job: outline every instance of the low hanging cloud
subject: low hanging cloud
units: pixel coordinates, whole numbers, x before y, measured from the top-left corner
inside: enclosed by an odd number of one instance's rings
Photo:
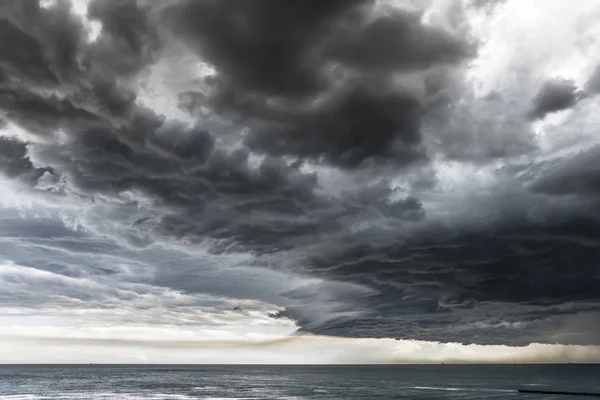
[[[0,140],[0,169],[24,197],[61,212],[62,224],[135,255],[155,250],[155,246],[193,256],[208,251],[211,257],[247,257],[273,287],[251,286],[238,295],[239,281],[253,275],[232,267],[213,275],[221,296],[214,315],[236,307],[242,298],[255,305],[255,314],[225,314],[230,318],[255,318],[269,325],[295,320],[300,331],[337,336],[394,338],[471,343],[524,345],[534,342],[592,345],[594,324],[579,324],[579,332],[564,333],[566,321],[584,316],[597,320],[600,280],[595,262],[598,254],[595,149],[581,150],[594,140],[596,75],[556,78],[553,69],[574,52],[572,42],[552,46],[533,35],[516,44],[505,35],[518,30],[527,11],[514,1],[494,2],[493,7],[467,1],[409,5],[402,2],[344,1],[208,0],[175,0],[163,3],[129,0],[97,0],[89,2],[84,18],[66,0],[0,2],[0,28],[12,45],[0,45],[0,109],[4,123]],[[75,290],[68,308],[83,300],[96,307],[116,301],[115,307],[131,307],[129,296],[154,296],[155,306],[175,310],[179,305],[162,301],[174,291],[183,291],[192,305],[203,290],[201,266],[174,263],[174,255],[141,285],[110,290],[111,273],[94,281],[99,299],[77,299],[81,282],[44,274],[67,274],[59,268],[33,277],[26,260],[15,260],[10,275],[22,276],[19,301],[2,300],[13,308],[32,300],[26,285],[54,287],[59,292]],[[543,31],[556,12],[566,15],[558,33],[569,39],[581,13],[599,11],[597,3],[586,2],[587,11],[563,10],[558,2],[550,2],[529,32]],[[275,274],[283,274],[297,283],[278,291]],[[515,28],[502,31],[489,24],[477,25],[478,18]],[[147,87],[164,87],[159,99],[148,96]],[[576,34],[593,36],[594,25]],[[501,56],[509,43],[514,55]],[[40,304],[50,293],[41,289]]]

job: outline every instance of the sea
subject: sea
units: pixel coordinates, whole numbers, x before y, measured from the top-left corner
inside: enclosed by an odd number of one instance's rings
[[[0,365],[0,399],[12,400],[63,399],[176,399],[180,400],[195,399],[223,400],[228,399],[285,399],[289,400],[318,399],[516,399],[524,400],[563,399],[577,399],[582,397],[519,393],[518,389],[600,392],[600,365],[404,365],[384,366],[376,365],[312,366],[253,365],[237,366],[210,365]]]

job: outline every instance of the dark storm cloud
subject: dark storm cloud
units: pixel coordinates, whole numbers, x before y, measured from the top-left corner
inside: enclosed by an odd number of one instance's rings
[[[115,0],[109,1],[95,0],[90,3],[88,10],[88,18],[101,23],[103,32],[98,41],[94,43],[92,50],[95,54],[95,58],[101,57],[110,68],[119,74],[129,74],[137,71],[152,61],[160,46],[160,36],[158,31],[151,21],[151,14],[149,8],[139,5],[136,0]]]
[[[203,241],[208,238],[218,241],[215,245],[220,248],[232,245],[262,249],[303,234],[315,232],[319,229],[317,222],[300,216],[319,209],[319,203],[312,191],[316,182],[313,176],[304,174],[277,160],[265,159],[257,167],[251,166],[247,152],[242,150],[230,152],[214,148],[213,139],[206,131],[197,127],[188,128],[179,124],[163,124],[150,112],[150,120],[142,118],[127,129],[115,132],[106,128],[98,128],[80,133],[62,148],[39,144],[31,147],[31,156],[34,162],[51,167],[56,175],[65,178],[70,191],[89,197],[110,195],[118,198],[123,191],[134,190],[147,195],[158,209],[165,207],[169,211],[157,219],[141,219],[130,229],[135,230],[153,229],[170,237],[195,241]]]
[[[243,2],[203,0],[183,0],[176,3],[167,13],[175,31],[186,39],[187,43],[215,66],[223,78],[247,88],[280,95],[305,93],[319,88],[320,75],[329,62],[339,62],[360,70],[398,69],[403,70],[427,67],[438,63],[458,61],[468,54],[468,45],[444,30],[426,26],[420,22],[421,13],[406,11],[393,11],[372,20],[368,18],[374,2],[370,0],[288,1],[284,4],[275,0],[252,0]]]
[[[275,123],[253,130],[246,139],[246,143],[250,149],[273,155],[286,155],[321,160],[343,167],[355,167],[374,157],[387,159],[400,165],[408,165],[425,158],[424,150],[420,145],[419,125],[423,107],[410,95],[394,93],[386,93],[373,88],[356,88],[324,109],[316,111],[313,115],[302,115],[294,121]]]
[[[180,123],[165,123],[163,117],[135,104],[135,95],[113,75],[99,74],[81,67],[75,73],[71,73],[72,64],[44,64],[50,59],[40,52],[46,51],[43,41],[71,43],[70,39],[79,29],[68,35],[45,20],[65,21],[71,13],[61,3],[58,8],[42,9],[31,2],[27,13],[14,5],[15,20],[29,18],[30,23],[44,20],[39,27],[39,38],[17,28],[13,19],[5,22],[32,42],[23,51],[32,65],[37,64],[53,81],[38,80],[39,75],[22,77],[14,73],[9,81],[0,82],[0,100],[8,118],[44,138],[41,143],[30,144],[30,157],[36,163],[52,170],[51,174],[63,179],[67,191],[90,197],[101,195],[117,196],[124,190],[139,190],[152,198],[158,205],[173,208],[173,212],[160,223],[160,229],[177,237],[197,236],[201,241],[206,235],[230,243],[255,241],[263,243],[271,242],[265,237],[275,234],[265,227],[260,235],[259,228],[252,234],[252,222],[239,220],[230,212],[236,210],[250,220],[254,218],[247,210],[257,213],[273,208],[277,210],[273,220],[281,219],[280,233],[305,229],[306,222],[290,223],[280,216],[300,216],[304,204],[314,202],[312,189],[316,183],[311,175],[305,175],[275,160],[267,159],[254,168],[250,165],[247,151],[230,152],[215,148],[212,136],[201,127],[187,127]],[[136,53],[135,25],[124,27],[124,22],[109,18],[115,24],[107,28],[106,35],[119,37],[128,44],[125,54]],[[23,159],[24,144],[7,141],[7,146],[17,147],[3,156],[3,162],[12,176],[30,162]],[[137,16],[126,4],[120,3],[114,8],[105,5],[92,8],[92,15],[101,18],[122,8]],[[19,69],[22,60],[15,56],[13,48],[5,48],[6,68]],[[104,61],[107,54],[86,51],[81,54]],[[59,127],[66,135],[61,143],[53,135]],[[48,85],[58,93],[49,93],[33,83]],[[71,77],[70,86],[57,83]],[[233,232],[232,224],[239,226],[239,232]],[[227,200],[215,203],[221,196]],[[189,221],[201,222],[197,227]]]
[[[45,170],[35,168],[27,156],[27,149],[25,144],[15,139],[0,137],[0,172],[9,178],[19,178],[31,182],[36,182],[38,178],[42,176]]]
[[[332,94],[315,108],[304,105],[274,105],[266,103],[265,98],[240,94],[235,87],[221,88],[218,95],[210,99],[196,93],[184,93],[180,98],[181,105],[189,110],[206,106],[207,101],[213,104],[215,111],[235,121],[242,121],[249,128],[244,141],[252,151],[273,156],[289,156],[350,169],[384,161],[403,167],[425,159],[425,153],[421,143],[420,123],[425,111],[425,106],[414,93],[390,88],[390,82],[379,79],[349,83],[347,88]]]
[[[463,204],[471,213],[461,221],[440,223],[430,220],[424,199],[415,198],[413,187],[429,192],[431,203],[445,201],[434,172],[418,169],[432,159],[480,163],[532,153],[538,148],[521,106],[496,118],[496,113],[512,104],[510,99],[491,99],[467,109],[459,80],[465,77],[451,71],[473,53],[461,36],[421,22],[421,14],[405,10],[374,10],[373,2],[357,0],[246,0],[177,0],[154,7],[131,1],[94,1],[87,17],[103,24],[99,38],[87,43],[84,25],[73,16],[65,2],[45,8],[29,0],[0,2],[0,29],[16,47],[0,41],[0,105],[8,120],[32,133],[31,143],[1,138],[0,163],[3,172],[67,202],[76,201],[84,208],[78,221],[89,230],[137,247],[157,243],[223,252],[252,252],[256,263],[288,268],[346,284],[343,290],[327,286],[286,287],[277,299],[288,308],[272,316],[294,318],[304,331],[337,335],[516,344],[551,340],[544,333],[562,324],[560,318],[598,311],[597,301],[600,285],[596,266],[599,229],[591,207],[563,215],[553,208],[558,194],[596,196],[593,155],[542,168],[548,175],[536,174],[539,164],[523,168],[539,179],[528,189],[516,190],[515,199],[499,197],[478,205]],[[192,124],[172,120],[145,106],[136,92],[138,73],[164,55],[162,49],[180,41],[217,72],[201,82],[202,92],[193,85],[178,97],[194,119]],[[580,97],[572,81],[549,81],[533,99],[533,119],[573,106]],[[177,268],[165,261],[156,282],[191,293],[204,288],[191,272],[188,281],[170,270]],[[338,191],[323,186],[322,169],[339,174]],[[103,296],[126,300],[127,290],[115,291],[105,284]],[[65,291],[73,281],[51,275],[53,286]],[[520,204],[550,204],[542,215]],[[219,131],[206,121],[221,118],[229,124]],[[397,178],[414,177],[414,184],[395,183],[389,171]],[[77,296],[86,296],[86,287],[77,287]]]
[[[381,159],[404,166],[423,159],[420,126],[425,110],[425,100],[414,90],[395,88],[385,77],[385,73],[424,70],[433,66],[450,64],[466,58],[470,53],[466,42],[444,30],[424,25],[420,13],[399,9],[370,19],[373,2],[364,0],[344,1],[295,1],[283,3],[272,0],[238,2],[229,1],[190,0],[177,2],[167,13],[175,30],[194,49],[217,68],[217,98],[187,95],[186,108],[215,102],[218,111],[250,123],[250,131],[245,141],[252,150],[271,155],[288,155],[324,162],[347,168],[354,168],[369,160]],[[336,70],[353,76],[348,88],[327,97],[334,97],[323,104],[303,111],[297,105],[291,109],[276,105],[289,99],[332,92],[334,83],[330,75]]]
[[[64,74],[59,68],[57,74],[63,80],[70,78],[70,86],[54,84],[56,94],[46,92],[22,79],[3,85],[3,105],[11,120],[42,136],[44,140],[29,145],[29,156],[34,164],[46,168],[45,182],[55,182],[54,191],[72,193],[92,199],[98,196],[120,197],[123,192],[134,191],[148,197],[154,207],[166,211],[153,218],[143,217],[129,227],[132,236],[143,230],[186,242],[205,242],[217,250],[247,250],[263,252],[289,248],[316,235],[341,230],[341,220],[357,219],[364,208],[374,207],[396,220],[414,220],[422,215],[419,202],[410,198],[406,203],[372,198],[373,203],[361,204],[352,196],[334,200],[315,193],[318,183],[315,175],[302,172],[298,163],[291,164],[275,156],[292,154],[305,159],[322,154],[333,163],[355,166],[366,157],[406,153],[404,164],[424,156],[412,147],[418,148],[418,106],[409,95],[380,92],[373,88],[354,89],[313,115],[292,115],[291,134],[285,138],[288,148],[278,149],[269,142],[269,137],[250,136],[247,141],[251,149],[272,153],[258,163],[251,160],[247,149],[229,150],[216,145],[217,139],[199,123],[190,127],[178,122],[170,121],[137,103],[135,95],[121,78],[132,70],[111,64],[110,56],[122,55],[126,61],[131,54],[137,61],[144,58],[144,47],[155,36],[149,33],[147,13],[132,2],[92,3],[89,18],[104,21],[101,36],[94,42],[81,47],[81,56],[93,62],[88,66],[79,64],[76,73]],[[316,21],[324,26],[349,5],[341,3],[311,4],[303,23],[287,27],[259,3],[249,3],[238,11],[256,25],[253,29],[281,29],[286,41],[302,36],[298,44],[280,43],[284,50],[304,55],[303,44],[316,28],[305,26]],[[60,21],[67,20],[70,11],[61,3],[58,8],[36,9],[40,16]],[[193,15],[197,7],[222,7],[213,2],[193,2],[186,5],[186,15]],[[239,57],[237,46],[230,50],[208,32],[208,40],[216,40],[215,49]],[[398,135],[403,135],[403,145],[410,148],[396,151],[394,145]],[[277,62],[256,59],[255,70],[264,72],[263,61],[270,65]],[[217,59],[213,62],[227,75],[232,73]],[[54,137],[54,130],[61,128],[63,137],[60,141]],[[44,36],[53,37],[55,29],[51,24]],[[69,39],[82,28],[74,25]],[[115,54],[104,54],[102,45]]]
[[[573,156],[563,158],[553,162],[547,166],[539,179],[533,184],[532,189],[539,192],[551,195],[579,195],[589,199],[597,199],[600,194],[600,146],[597,145],[589,149],[580,152]]]
[[[0,77],[2,81],[6,81],[8,76],[16,73],[30,77],[36,77],[42,80],[53,80],[54,76],[42,59],[43,55],[43,50],[37,41],[22,31],[12,22],[5,19],[0,19],[0,32],[3,39],[0,43],[0,51],[2,55],[2,68]],[[15,51],[20,48],[22,51]]]
[[[329,30],[332,19],[366,1],[361,0],[303,1],[295,0],[283,3],[275,0],[253,0],[241,2],[233,0],[218,1],[212,0],[184,0],[176,3],[168,12],[174,30],[215,66],[224,77],[249,88],[275,93],[305,93],[318,87],[318,77],[314,75],[320,66],[310,53],[317,51],[317,46],[325,33]]]
[[[388,14],[381,16],[358,29],[353,26],[342,29],[337,38],[332,40],[330,56],[334,59],[357,69],[365,71],[382,72],[393,70],[415,70],[446,63],[450,64],[461,60],[469,55],[470,51],[469,46],[462,40],[439,28],[424,26],[421,21],[422,13],[406,11],[390,11]]]
[[[25,0],[20,2],[8,1],[0,2],[0,29],[3,33],[0,48],[0,70],[7,78],[8,84],[15,77],[21,77],[25,82],[46,85],[51,85],[74,77],[79,68],[79,57],[82,41],[85,36],[82,22],[70,12],[70,3],[65,0],[58,0],[51,9],[42,7],[38,0]]]
[[[543,85],[535,96],[532,101],[532,108],[530,111],[529,116],[534,119],[544,118],[548,114],[564,110],[574,106],[580,100],[580,95],[573,80],[560,78],[556,78],[547,82]]]
[[[91,1],[88,17],[92,20],[102,23],[102,35],[92,43],[87,42],[88,33],[80,19],[72,12],[70,2],[66,0],[58,0],[48,7],[41,7],[39,0],[25,0],[20,2],[4,1],[0,4],[0,27],[3,39],[0,44],[0,72],[8,78],[6,83],[18,84],[15,78],[19,78],[21,84],[38,84],[47,89],[59,83],[65,83],[86,79],[91,71],[122,74],[133,72],[147,64],[158,45],[158,33],[155,27],[150,25],[150,17],[147,10],[138,6],[136,0]]]
[[[597,298],[600,288],[600,277],[597,273],[597,260],[600,255],[600,222],[588,215],[571,216],[561,221],[535,223],[522,216],[494,227],[459,229],[436,225],[418,233],[386,243],[382,240],[354,242],[347,240],[312,258],[310,269],[313,274],[331,279],[349,280],[376,289],[378,294],[364,297],[356,303],[368,311],[362,315],[323,320],[319,315],[307,315],[297,308],[289,308],[279,314],[299,320],[303,330],[324,334],[333,334],[351,337],[379,337],[416,338],[424,340],[470,342],[486,344],[501,342],[522,346],[533,341],[551,342],[556,339],[544,336],[545,331],[551,331],[562,317],[600,310]],[[591,335],[589,330],[580,335]],[[561,311],[566,304],[571,306]]]

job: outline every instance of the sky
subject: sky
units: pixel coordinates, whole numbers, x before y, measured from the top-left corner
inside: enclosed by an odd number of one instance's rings
[[[420,363],[459,362],[600,362],[600,1],[509,0],[0,0],[0,363]]]

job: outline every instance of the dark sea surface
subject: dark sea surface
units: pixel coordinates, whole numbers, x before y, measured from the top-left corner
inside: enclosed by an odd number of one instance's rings
[[[49,399],[235,399],[458,399],[575,399],[583,397],[524,394],[517,393],[518,388],[600,392],[600,365],[439,365],[417,366],[172,366],[116,366],[91,365],[87,366],[0,366],[0,399],[24,400]]]

